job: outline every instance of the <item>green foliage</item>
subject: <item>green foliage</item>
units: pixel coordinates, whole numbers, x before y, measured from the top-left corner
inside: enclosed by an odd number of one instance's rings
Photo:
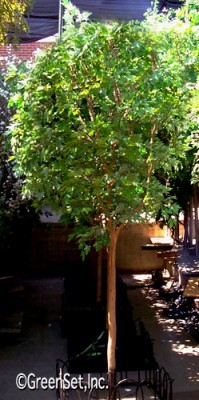
[[[174,172],[178,170],[185,157],[185,141],[190,111],[189,106],[198,70],[198,35],[192,24],[165,16],[149,15],[143,23],[136,22],[104,24],[100,22],[93,23],[78,14],[76,19],[76,9],[70,4],[69,8],[70,16],[66,9],[67,23],[62,39],[37,60],[19,84],[19,89],[12,102],[17,109],[10,128],[10,133],[17,174],[25,176],[23,193],[28,197],[33,196],[36,204],[40,207],[46,203],[52,206],[54,210],[62,213],[62,222],[71,220],[84,229],[78,233],[80,242],[94,237],[98,239],[98,243],[106,242],[111,230],[123,224],[149,216],[155,215],[164,203],[169,204],[169,187],[165,184]]]
[[[23,197],[21,193],[22,183],[22,179],[17,179],[13,170],[13,162],[9,161],[11,153],[10,144],[6,139],[4,134],[13,112],[8,106],[8,102],[11,95],[15,94],[16,82],[15,78],[21,74],[25,67],[22,65],[16,66],[14,63],[18,61],[9,56],[6,62],[7,68],[9,68],[10,74],[9,81],[7,78],[7,74],[6,70],[0,70],[0,250],[10,252],[13,247],[16,247],[20,236],[20,232],[26,231],[26,236],[34,223],[38,221],[38,217],[33,208],[30,201]]]
[[[181,19],[186,22],[187,20],[192,25],[196,26],[199,25],[199,0],[189,0],[185,1],[185,4],[183,8],[178,10],[177,14],[179,19]]]
[[[191,110],[190,114],[191,134],[189,135],[188,142],[193,150],[194,155],[193,166],[191,177],[192,184],[193,183],[198,183],[199,181],[199,77],[196,85],[193,91],[193,95],[192,100],[190,106]]]
[[[0,5],[0,45],[6,44],[8,40],[8,33],[12,33],[14,40],[17,41],[17,35],[27,30],[27,24],[24,17],[25,11],[30,7],[31,1],[29,0],[1,0]]]

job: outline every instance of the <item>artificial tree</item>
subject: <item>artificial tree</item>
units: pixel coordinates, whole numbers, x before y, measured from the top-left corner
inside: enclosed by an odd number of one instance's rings
[[[113,393],[116,365],[115,353],[116,341],[116,248],[120,231],[128,223],[143,220],[156,214],[166,201],[172,208],[167,182],[174,170],[178,169],[185,154],[186,147],[185,142],[189,110],[188,106],[192,93],[189,83],[195,61],[194,50],[197,38],[190,24],[188,30],[183,21],[165,16],[149,15],[144,22],[115,23],[107,24],[89,21],[88,16],[69,4],[65,14],[66,26],[61,40],[44,53],[32,66],[20,84],[18,93],[12,101],[17,110],[10,131],[11,139],[17,174],[25,176],[24,185],[24,195],[34,198],[35,206],[50,205],[56,211],[62,214],[61,221],[67,223],[72,220],[76,227],[74,231],[83,253],[87,254],[93,241],[97,250],[105,246],[107,251],[107,279],[108,285],[107,318],[108,335],[107,352],[110,398]]]

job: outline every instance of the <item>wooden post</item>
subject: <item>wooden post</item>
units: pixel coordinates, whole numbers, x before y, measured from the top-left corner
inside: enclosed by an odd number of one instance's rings
[[[188,206],[184,211],[184,234],[183,247],[186,248],[188,247],[189,237],[189,215]]]
[[[193,242],[193,210],[194,206],[193,201],[193,196],[191,196],[190,200],[190,204],[189,219],[189,245],[192,246]]]
[[[194,184],[194,201],[195,219],[195,231],[196,249],[196,258],[199,258],[199,229],[198,212],[198,185],[196,184]]]

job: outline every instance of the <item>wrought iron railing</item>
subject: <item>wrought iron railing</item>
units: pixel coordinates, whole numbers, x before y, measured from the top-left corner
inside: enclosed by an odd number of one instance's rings
[[[127,396],[137,400],[147,400],[152,398],[162,400],[173,400],[173,380],[163,366],[161,368],[157,363],[152,370],[122,371],[116,373],[116,382],[112,396],[113,400],[121,400]],[[57,398],[60,400],[106,400],[108,397],[108,392],[107,377],[106,373],[78,374],[69,374],[67,368],[67,363],[61,360],[57,360],[56,370],[57,376],[57,381],[59,384],[57,388]]]
[[[169,400],[173,400],[172,387],[173,381],[164,367],[159,367],[153,355],[153,341],[141,320],[139,319],[133,322],[136,327],[135,332],[131,338],[132,343],[127,342],[125,346],[121,340],[123,347],[117,349],[116,354],[116,358],[118,370],[115,377],[115,383],[112,388],[112,400],[121,400],[129,395],[132,400],[146,400],[150,399]],[[60,400],[103,400],[110,399],[110,394],[108,385],[106,344],[107,342],[107,333],[105,329],[95,340],[82,351],[72,356],[66,361],[58,359],[56,364],[57,386],[57,398]]]

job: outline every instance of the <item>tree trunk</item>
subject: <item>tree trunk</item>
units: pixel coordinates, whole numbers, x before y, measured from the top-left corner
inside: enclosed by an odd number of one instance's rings
[[[198,188],[197,184],[194,184],[194,200],[195,218],[195,231],[196,249],[196,257],[198,260],[199,256],[199,229],[198,212]]]
[[[189,245],[192,246],[193,244],[193,210],[194,206],[193,201],[193,197],[191,196],[190,200],[190,204],[189,219]]]
[[[115,353],[116,345],[116,250],[117,238],[120,231],[114,230],[110,234],[110,245],[108,249],[107,280],[107,318],[108,338],[107,351],[108,373],[109,400],[114,398],[114,394],[115,381],[116,369],[116,357]]]
[[[184,234],[183,245],[184,249],[186,249],[188,245],[188,223],[189,225],[188,218],[188,209],[185,209],[184,212]]]
[[[98,253],[97,262],[97,303],[99,304],[101,302],[102,290],[102,249],[99,249]]]
[[[174,232],[174,240],[176,240],[179,244],[179,214],[178,212],[176,227],[175,225]]]

